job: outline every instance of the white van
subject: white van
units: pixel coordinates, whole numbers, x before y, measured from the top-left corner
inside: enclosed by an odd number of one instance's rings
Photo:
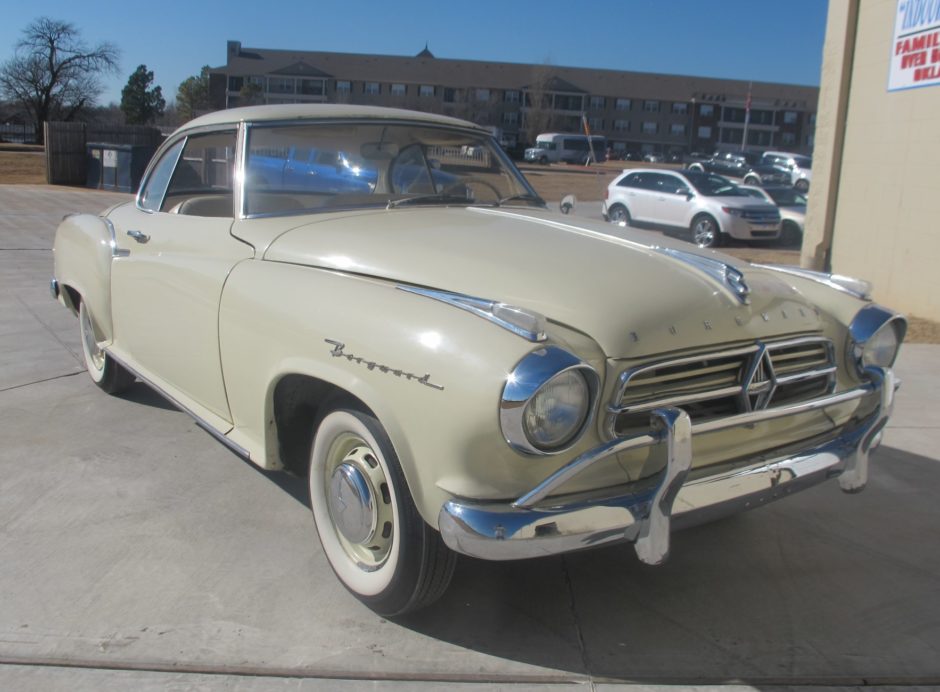
[[[562,162],[580,164],[584,164],[591,158],[599,162],[606,160],[607,141],[605,137],[593,135],[589,137],[585,135],[562,133],[544,133],[537,136],[535,146],[525,150],[525,161],[545,164],[553,162]],[[593,149],[593,157],[590,156]]]

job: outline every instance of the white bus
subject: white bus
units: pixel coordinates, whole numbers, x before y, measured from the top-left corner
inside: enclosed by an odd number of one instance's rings
[[[594,135],[589,137],[585,135],[562,133],[544,133],[537,136],[535,146],[525,149],[525,161],[542,163],[561,162],[580,164],[585,164],[590,159],[600,162],[606,160],[607,141],[605,137]]]

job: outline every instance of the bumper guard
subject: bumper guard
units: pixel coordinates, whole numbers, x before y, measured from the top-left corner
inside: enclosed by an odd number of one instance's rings
[[[639,560],[655,566],[668,557],[671,530],[753,507],[840,475],[841,489],[851,493],[862,491],[868,479],[869,456],[890,416],[898,381],[891,369],[868,368],[869,382],[855,389],[800,403],[694,424],[680,407],[653,410],[649,434],[615,439],[579,456],[512,503],[453,500],[446,503],[439,514],[439,527],[445,543],[457,552],[489,560],[509,560],[557,554],[624,540],[633,542]],[[690,476],[692,461],[692,436],[813,411],[874,394],[879,395],[879,407],[861,422],[830,441],[782,458],[764,459],[745,467]],[[595,500],[567,500],[555,505],[545,501],[567,481],[590,466],[622,451],[665,444],[666,464],[658,474],[625,487],[624,495]]]

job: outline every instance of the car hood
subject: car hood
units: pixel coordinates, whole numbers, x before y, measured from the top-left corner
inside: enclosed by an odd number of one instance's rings
[[[593,221],[575,221],[543,210],[509,210],[485,208],[411,208],[321,215],[314,221],[285,232],[268,246],[263,259],[299,264],[458,293],[526,308],[593,337],[609,357],[634,357],[684,348],[819,330],[821,318],[798,291],[779,273],[750,266],[746,262],[656,235]],[[707,271],[726,266],[722,262],[740,269],[751,292],[746,304],[736,297],[727,282]],[[705,269],[697,264],[696,258],[710,258]]]

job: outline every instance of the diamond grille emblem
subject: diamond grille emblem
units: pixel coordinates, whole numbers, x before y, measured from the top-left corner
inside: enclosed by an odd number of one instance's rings
[[[760,342],[758,350],[750,360],[742,384],[742,402],[744,410],[748,412],[766,409],[772,398],[777,386],[777,379],[769,353],[765,345]]]

